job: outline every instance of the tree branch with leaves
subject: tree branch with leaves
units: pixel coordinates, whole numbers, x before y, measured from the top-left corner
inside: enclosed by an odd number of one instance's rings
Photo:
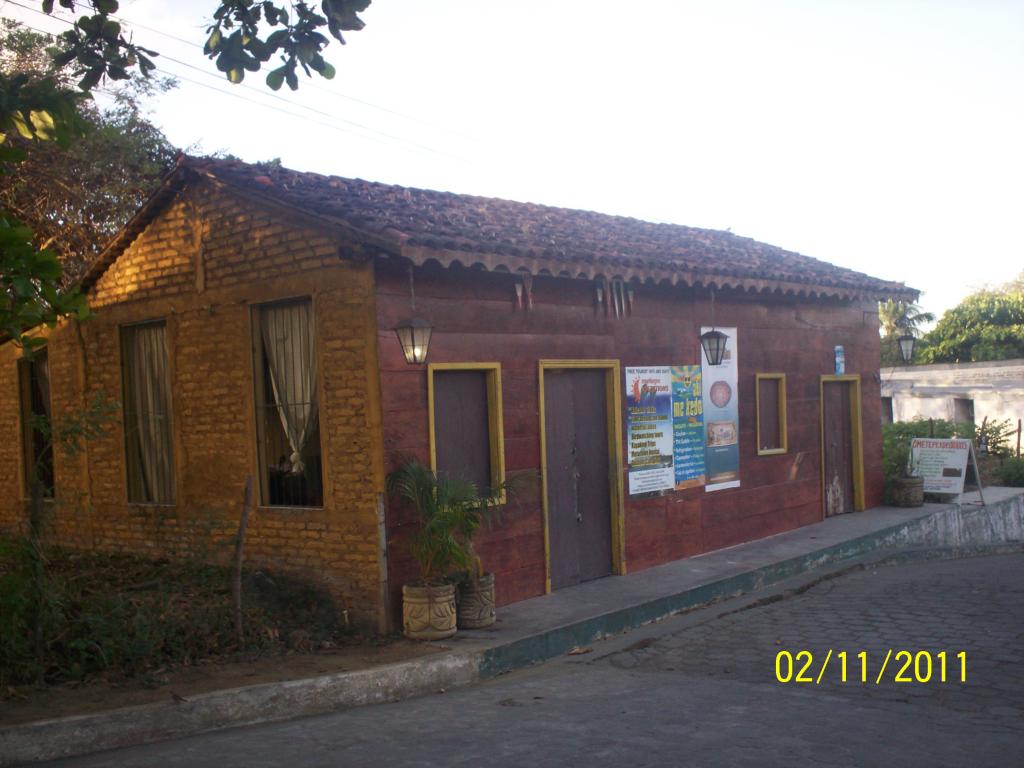
[[[212,23],[208,27],[204,51],[231,83],[241,83],[247,72],[258,72],[276,56],[281,63],[266,76],[267,85],[277,91],[285,82],[294,91],[299,85],[297,73],[300,68],[309,77],[314,72],[327,79],[334,78],[335,68],[324,59],[323,52],[332,38],[342,45],[346,43],[344,33],[362,30],[365,25],[359,15],[369,7],[371,0],[323,0],[318,6],[304,2],[281,3],[270,0],[220,0],[214,10]],[[82,5],[90,7],[93,13],[80,16],[72,28],[61,35],[63,50],[55,60],[59,66],[73,66],[82,91],[90,91],[105,77],[115,80],[126,79],[134,68],[147,78],[156,67],[153,59],[159,53],[133,43],[115,16],[119,8],[118,0],[90,0],[89,4],[76,0],[58,0],[59,7],[72,12]],[[54,0],[43,0],[42,10],[51,15],[55,10]]]

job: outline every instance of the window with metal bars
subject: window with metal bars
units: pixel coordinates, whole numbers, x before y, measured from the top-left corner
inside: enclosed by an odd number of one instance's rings
[[[24,480],[26,495],[30,495],[32,483],[38,481],[43,498],[52,498],[54,493],[54,467],[50,423],[50,381],[47,349],[40,349],[33,352],[31,356],[19,361],[18,366],[21,414]]]

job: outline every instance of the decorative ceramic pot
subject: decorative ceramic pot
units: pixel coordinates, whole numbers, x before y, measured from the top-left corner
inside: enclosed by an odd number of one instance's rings
[[[891,490],[891,497],[893,505],[901,507],[919,507],[924,504],[923,477],[899,477],[892,481]]]
[[[451,584],[429,586],[403,585],[403,629],[406,637],[418,640],[438,640],[453,636],[457,629],[456,618],[455,585]]]
[[[458,594],[458,610],[457,617],[458,627],[464,629],[477,629],[491,626],[495,621],[495,595],[494,586],[495,582],[493,573],[486,573],[475,582],[467,578],[459,583]]]

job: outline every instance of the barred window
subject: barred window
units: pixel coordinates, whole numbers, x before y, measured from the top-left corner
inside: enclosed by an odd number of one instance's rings
[[[305,299],[256,306],[254,310],[254,356],[259,463],[261,479],[261,504],[273,506],[319,507],[323,505],[322,460],[317,395],[317,373],[311,300]]]
[[[52,498],[54,490],[54,474],[53,451],[50,426],[50,381],[47,349],[40,349],[18,363],[22,436],[24,480],[26,495],[30,495],[33,479],[39,482],[43,497]]]
[[[122,377],[128,498],[131,503],[174,504],[175,470],[172,434],[171,387],[164,321],[121,327]]]

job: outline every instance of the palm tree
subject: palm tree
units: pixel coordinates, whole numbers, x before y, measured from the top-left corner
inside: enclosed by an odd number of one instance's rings
[[[920,326],[935,321],[934,313],[922,311],[921,307],[915,303],[901,300],[889,299],[879,303],[879,315],[883,337],[890,338],[901,335],[907,334],[917,337],[920,332]]]

